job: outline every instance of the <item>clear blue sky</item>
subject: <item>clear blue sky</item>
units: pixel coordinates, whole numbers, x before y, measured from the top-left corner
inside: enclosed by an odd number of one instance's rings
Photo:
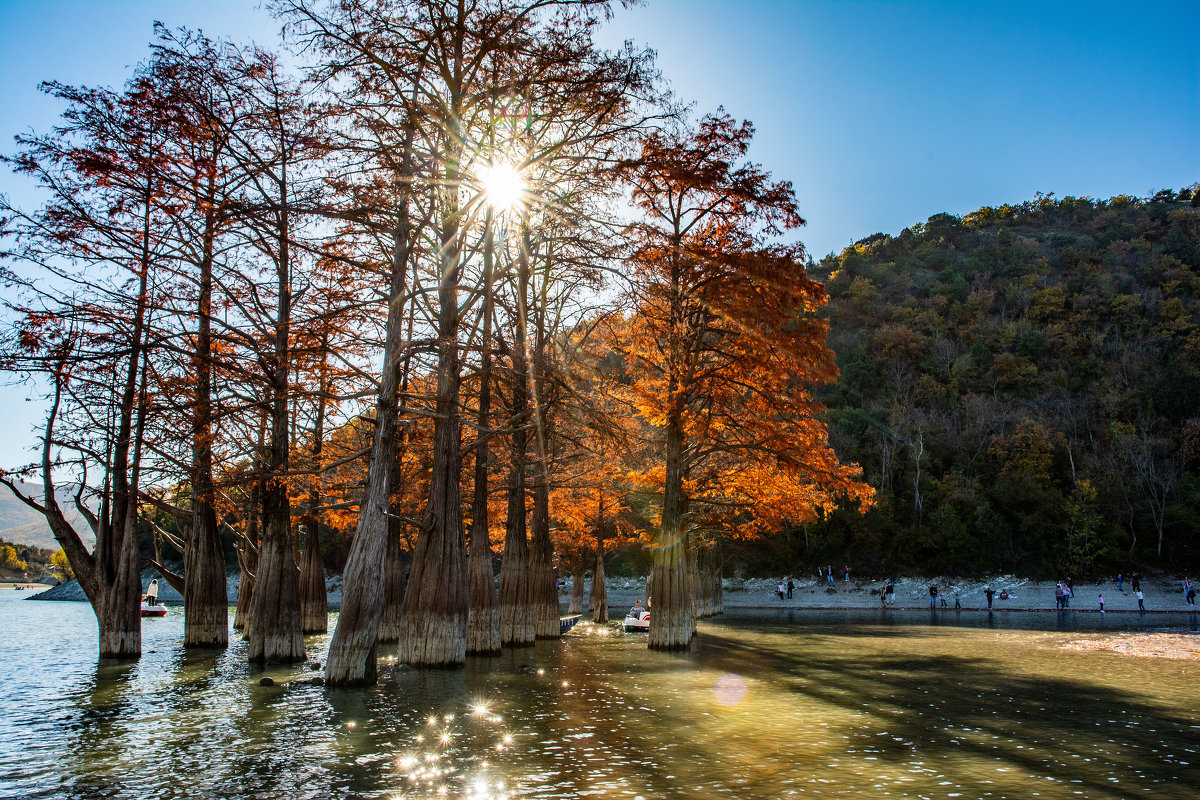
[[[661,68],[682,99],[693,100],[701,113],[723,104],[732,115],[753,120],[758,131],[752,154],[778,177],[793,180],[807,226],[800,235],[816,258],[878,231],[892,233],[941,211],[961,214],[985,205],[1025,201],[1039,191],[1080,196],[1143,195],[1164,187],[1179,188],[1200,179],[1200,2],[1084,2],[963,0],[959,2],[844,2],[837,0],[652,0],[643,7],[619,11],[601,37],[611,45],[628,38],[657,49]],[[0,150],[11,153],[14,132],[51,126],[59,109],[35,89],[40,80],[118,86],[145,55],[153,21],[203,28],[208,35],[271,42],[279,26],[247,0],[39,0],[0,0]],[[0,386],[0,410],[8,423],[0,440],[0,465],[14,465],[34,438],[28,431],[43,411]],[[0,191],[22,200],[29,191],[9,174],[0,174]]]

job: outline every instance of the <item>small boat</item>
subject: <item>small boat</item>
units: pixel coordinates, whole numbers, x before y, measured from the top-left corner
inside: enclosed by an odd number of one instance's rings
[[[560,617],[560,635],[564,634],[571,630],[582,617],[581,613],[576,615],[566,616]]]
[[[650,622],[650,613],[643,613],[640,618],[635,617],[631,615],[624,618],[624,632],[633,632],[648,631]]]
[[[167,609],[164,605],[158,604],[152,605],[142,602],[140,608],[141,617],[164,617],[167,613]]]

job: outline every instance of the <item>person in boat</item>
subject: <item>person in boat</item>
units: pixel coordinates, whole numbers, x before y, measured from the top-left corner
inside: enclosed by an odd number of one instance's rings
[[[637,600],[629,612],[629,616],[638,620],[642,619],[642,616],[646,611],[642,604],[642,600]]]
[[[153,578],[148,587],[144,600],[148,606],[153,606],[157,604],[158,588],[158,580]]]

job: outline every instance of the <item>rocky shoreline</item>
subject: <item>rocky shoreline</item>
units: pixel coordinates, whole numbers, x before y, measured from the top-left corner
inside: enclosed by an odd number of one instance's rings
[[[912,610],[929,609],[929,587],[937,584],[939,591],[937,610],[955,610],[957,600],[961,610],[986,610],[985,588],[994,588],[993,611],[1055,611],[1054,583],[1004,575],[985,580],[944,577],[922,578],[897,578],[894,604],[888,608]],[[884,580],[835,580],[833,588],[812,578],[792,578],[795,585],[792,598],[779,598],[775,590],[780,581],[768,579],[725,580],[724,585],[724,606],[727,610],[757,609],[827,610],[881,608]],[[1138,612],[1137,600],[1127,581],[1120,590],[1114,581],[1102,583],[1077,583],[1068,610],[1074,612],[1099,612],[1099,595],[1104,594],[1104,612]],[[1146,612],[1200,613],[1200,606],[1186,604],[1181,584],[1163,579],[1143,579],[1142,584]],[[644,579],[610,578],[608,584],[610,616],[621,614],[638,599],[645,600]],[[74,601],[87,600],[77,581],[69,581],[39,593],[32,593],[28,599]],[[327,578],[330,608],[340,608],[342,581],[340,574]],[[181,595],[160,579],[159,601],[169,606],[183,604]],[[227,594],[230,604],[236,603],[238,575],[234,572],[227,577]],[[571,593],[570,578],[559,594],[565,609]],[[156,574],[149,570],[143,574],[143,586]],[[1009,598],[1000,600],[1000,591],[1006,590]],[[590,588],[590,580],[585,585],[585,602]]]

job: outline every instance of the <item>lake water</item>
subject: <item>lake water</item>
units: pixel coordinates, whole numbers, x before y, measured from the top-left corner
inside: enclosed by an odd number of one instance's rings
[[[251,669],[241,640],[217,655],[182,652],[182,609],[144,622],[144,655],[137,663],[97,665],[95,616],[84,603],[25,601],[23,592],[0,591],[0,798],[646,798],[775,798],[798,797],[927,798],[1200,798],[1200,661],[1138,657],[1093,647],[1128,641],[1124,631],[1157,630],[1193,636],[1197,620],[1184,616],[1072,615],[965,612],[747,612],[705,621],[690,653],[650,653],[642,636],[584,624],[563,639],[468,662],[463,670],[405,670],[386,659],[377,688],[334,691],[315,685],[261,686],[264,675],[282,683],[316,674],[304,667]],[[327,636],[308,639],[310,656],[323,662]]]

